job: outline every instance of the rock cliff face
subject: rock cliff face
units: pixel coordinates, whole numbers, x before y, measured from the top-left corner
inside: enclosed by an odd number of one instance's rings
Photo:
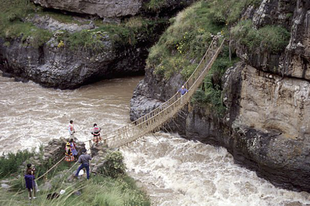
[[[84,14],[97,15],[102,18],[106,17],[111,18],[118,17],[127,16],[131,15],[132,16],[136,15],[139,11],[142,5],[142,0],[98,0],[51,0],[33,0],[33,2],[42,6],[43,7],[61,10],[67,11]]]
[[[145,60],[148,54],[148,48],[153,45],[167,25],[169,21],[162,21],[156,22],[156,19],[148,19],[155,22],[151,26],[147,26],[140,33],[135,31],[135,43],[132,43],[129,38],[123,45],[116,45],[112,38],[123,39],[122,34],[118,34],[117,31],[111,34],[107,32],[96,33],[98,28],[87,16],[83,17],[73,17],[75,23],[65,23],[61,22],[48,15],[36,14],[30,15],[20,21],[30,23],[41,29],[47,30],[54,35],[49,41],[38,47],[33,47],[30,43],[32,37],[24,38],[23,34],[18,38],[12,38],[0,37],[0,68],[4,73],[4,75],[11,75],[20,80],[31,80],[47,87],[51,87],[63,89],[71,89],[76,88],[82,85],[104,79],[132,75],[144,74]],[[63,1],[33,0],[44,7],[80,13],[87,15],[95,15],[106,18],[117,19],[117,22],[121,22],[123,18],[137,14],[142,4],[142,0],[108,1],[98,0],[78,1]],[[64,43],[57,37],[65,32],[72,34],[83,30],[93,34],[93,38],[97,38],[103,49],[98,50],[90,48],[86,48],[81,45],[72,49],[66,42]],[[171,8],[175,12],[183,8],[193,2],[192,0],[177,0],[164,5],[164,9]],[[164,13],[165,17],[169,13]],[[156,16],[160,17],[161,13]],[[180,6],[179,2],[183,2]]]
[[[197,0],[166,0],[155,2],[156,5],[150,6],[147,4],[151,1],[135,0],[31,0],[35,3],[45,8],[66,11],[88,15],[98,16],[102,18],[107,21],[114,20],[130,16],[134,16],[141,13],[152,15],[161,16],[170,16],[175,14],[175,12],[179,11],[185,7],[196,1]]]
[[[113,67],[113,63],[117,58],[111,43],[108,38],[105,43],[105,50],[97,53],[92,53],[92,51],[87,51],[79,50],[73,51],[65,47],[60,49],[56,46],[60,43],[56,40],[52,39],[44,46],[37,48],[25,46],[21,41],[17,39],[11,42],[9,46],[5,46],[3,39],[0,39],[0,53],[2,53],[3,65],[2,70],[7,73],[26,79],[32,80],[48,87],[67,88],[73,88],[91,81],[97,78],[110,77],[114,74],[109,68]]]
[[[235,159],[236,163],[240,164],[256,171],[258,175],[269,180],[275,185],[295,190],[310,191],[310,182],[309,178],[310,172],[310,135],[309,118],[307,114],[310,112],[309,66],[310,30],[309,18],[310,12],[310,2],[305,0],[288,1],[282,0],[264,0],[258,10],[248,12],[256,27],[271,23],[284,25],[290,29],[291,33],[290,41],[284,52],[275,55],[264,51],[256,51],[250,54],[245,48],[237,46],[237,54],[243,61],[228,69],[223,77],[223,100],[227,110],[223,118],[217,117],[208,107],[197,105],[192,105],[184,110],[187,114],[185,119],[179,118],[175,121],[180,127],[187,130],[181,130],[176,127],[172,127],[186,138],[198,140],[203,142],[226,147]],[[164,101],[171,93],[163,88],[168,85],[156,79],[156,76],[152,76],[152,72],[147,72],[144,81],[139,84],[131,103],[131,116],[133,120],[149,108],[136,107],[141,99],[152,99],[151,102],[157,101]],[[158,88],[155,91],[151,90],[154,86]],[[287,15],[290,11],[293,15]],[[160,86],[163,92],[159,91]]]

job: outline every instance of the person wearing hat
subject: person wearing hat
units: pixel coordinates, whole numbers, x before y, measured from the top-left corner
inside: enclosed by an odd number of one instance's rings
[[[74,141],[74,139],[70,139],[69,143],[70,141],[70,146],[72,154],[75,160],[77,159],[78,151],[77,153],[76,145]]]
[[[90,175],[89,174],[89,161],[92,159],[90,155],[86,153],[86,149],[85,148],[82,152],[82,155],[79,156],[78,162],[81,163],[81,164],[76,173],[75,176],[78,177],[78,175],[81,169],[85,168],[86,170],[87,175],[87,179],[89,179]]]
[[[65,161],[69,162],[74,161],[74,156],[72,155],[72,151],[70,142],[67,142],[65,148]]]

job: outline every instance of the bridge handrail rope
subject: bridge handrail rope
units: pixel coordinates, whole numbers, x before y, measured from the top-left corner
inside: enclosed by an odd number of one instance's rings
[[[110,137],[104,138],[105,141],[111,140],[111,144],[108,144],[109,147],[118,147],[126,144],[135,140],[149,132],[154,131],[158,129],[168,120],[177,114],[178,111],[183,108],[183,106],[187,104],[191,97],[202,82],[205,76],[209,71],[211,67],[216,59],[226,39],[223,39],[219,47],[217,44],[218,38],[212,40],[206,52],[202,58],[200,62],[194,71],[188,79],[183,85],[189,90],[181,98],[179,92],[175,93],[172,97],[158,107],[151,111],[145,115],[130,123],[114,131]],[[37,181],[43,177],[59,164],[66,158],[64,157],[60,160],[47,171],[42,175],[35,180]],[[69,169],[69,170],[74,167],[76,163]]]
[[[188,102],[196,90],[200,85],[216,59],[220,51],[223,46],[225,39],[223,39],[220,45],[217,44],[219,40],[218,37],[213,39],[208,48],[197,67],[188,79],[184,84],[185,87],[188,88],[188,92],[181,97],[178,92],[165,102],[158,107],[143,116],[132,122],[112,132],[110,136],[103,138],[105,140],[109,147],[118,147],[126,144],[135,140],[149,132],[158,130],[165,122],[177,114],[178,111],[184,107]]]
[[[35,180],[37,181],[43,177],[47,174],[55,167],[62,162],[65,158],[66,157],[64,157],[55,164],[48,170],[42,175]]]

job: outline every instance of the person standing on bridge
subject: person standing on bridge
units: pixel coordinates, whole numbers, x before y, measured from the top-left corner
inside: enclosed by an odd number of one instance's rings
[[[183,97],[182,99],[183,95],[185,95],[188,91],[183,84],[182,86],[178,91],[181,95],[181,105],[183,101],[182,102]]]
[[[86,153],[86,149],[85,148],[82,152],[82,155],[79,157],[78,162],[81,163],[81,164],[76,173],[75,176],[78,177],[78,175],[81,169],[85,168],[86,170],[87,175],[87,179],[89,179],[90,175],[89,177],[89,161],[92,159],[90,155]]]

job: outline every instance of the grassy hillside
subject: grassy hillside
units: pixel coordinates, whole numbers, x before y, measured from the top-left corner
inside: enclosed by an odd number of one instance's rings
[[[83,22],[79,21],[69,14],[66,15],[60,12],[52,11],[47,11],[40,6],[36,6],[28,0],[0,0],[1,4],[0,11],[0,37],[5,38],[7,46],[10,45],[10,41],[14,39],[20,39],[24,46],[31,46],[37,48],[43,45],[54,36],[59,43],[58,48],[66,46],[73,50],[80,49],[90,49],[99,51],[105,47],[105,41],[110,39],[116,48],[129,46],[133,46],[140,41],[144,42],[143,35],[147,36],[150,39],[155,39],[157,27],[159,25],[165,25],[168,20],[158,18],[153,20],[145,17],[133,17],[125,19],[120,23],[103,23],[101,19],[94,20],[86,19]],[[71,24],[76,24],[80,25],[85,24],[89,24],[92,20],[96,26],[96,28],[91,30],[85,29],[84,30],[72,33],[62,30],[54,32],[38,28],[28,21],[26,19],[35,15],[42,16],[48,16],[62,23]]]
[[[256,48],[260,48],[269,52],[279,52],[283,51],[288,42],[289,36],[289,32],[283,27],[276,25],[268,25],[259,29],[255,29],[252,24],[250,19],[242,19],[242,13],[250,6],[256,8],[260,5],[261,0],[204,0],[196,3],[190,7],[179,13],[176,17],[171,19],[172,24],[161,37],[159,41],[155,46],[151,48],[147,61],[147,69],[154,69],[153,73],[157,76],[163,79],[168,79],[180,72],[185,80],[189,77],[198,64],[212,39],[212,35],[220,33],[227,39],[233,40],[241,44],[251,52]],[[233,65],[238,59],[232,51],[230,59],[228,46],[226,45],[210,71],[210,75],[206,78],[201,90],[199,89],[192,100],[196,103],[209,105],[220,117],[225,110],[222,100],[221,78],[227,68]]]
[[[37,182],[40,190],[37,194],[37,198],[33,200],[28,200],[28,193],[26,190],[23,175],[25,170],[20,167],[25,163],[31,162],[30,158],[36,156],[42,158],[43,146],[40,153],[24,151],[20,151],[15,154],[10,154],[5,157],[0,157],[0,172],[1,176],[0,180],[9,180],[10,190],[0,188],[0,205],[12,206],[19,205],[29,205],[30,202],[35,205],[45,206],[48,205],[78,205],[82,206],[86,205],[115,206],[150,206],[150,201],[146,193],[136,186],[135,181],[125,173],[125,166],[123,162],[123,158],[121,152],[110,152],[105,158],[107,163],[97,175],[91,175],[90,180],[86,180],[86,176],[74,181],[68,181],[68,177],[77,170],[78,164],[63,162],[49,173],[46,179],[42,179]],[[41,175],[54,164],[50,164],[46,162],[42,165],[36,165],[37,177]],[[47,195],[55,192],[58,193],[62,190],[66,191],[56,199],[47,199]],[[44,189],[45,182],[51,182],[51,188],[47,190]]]

